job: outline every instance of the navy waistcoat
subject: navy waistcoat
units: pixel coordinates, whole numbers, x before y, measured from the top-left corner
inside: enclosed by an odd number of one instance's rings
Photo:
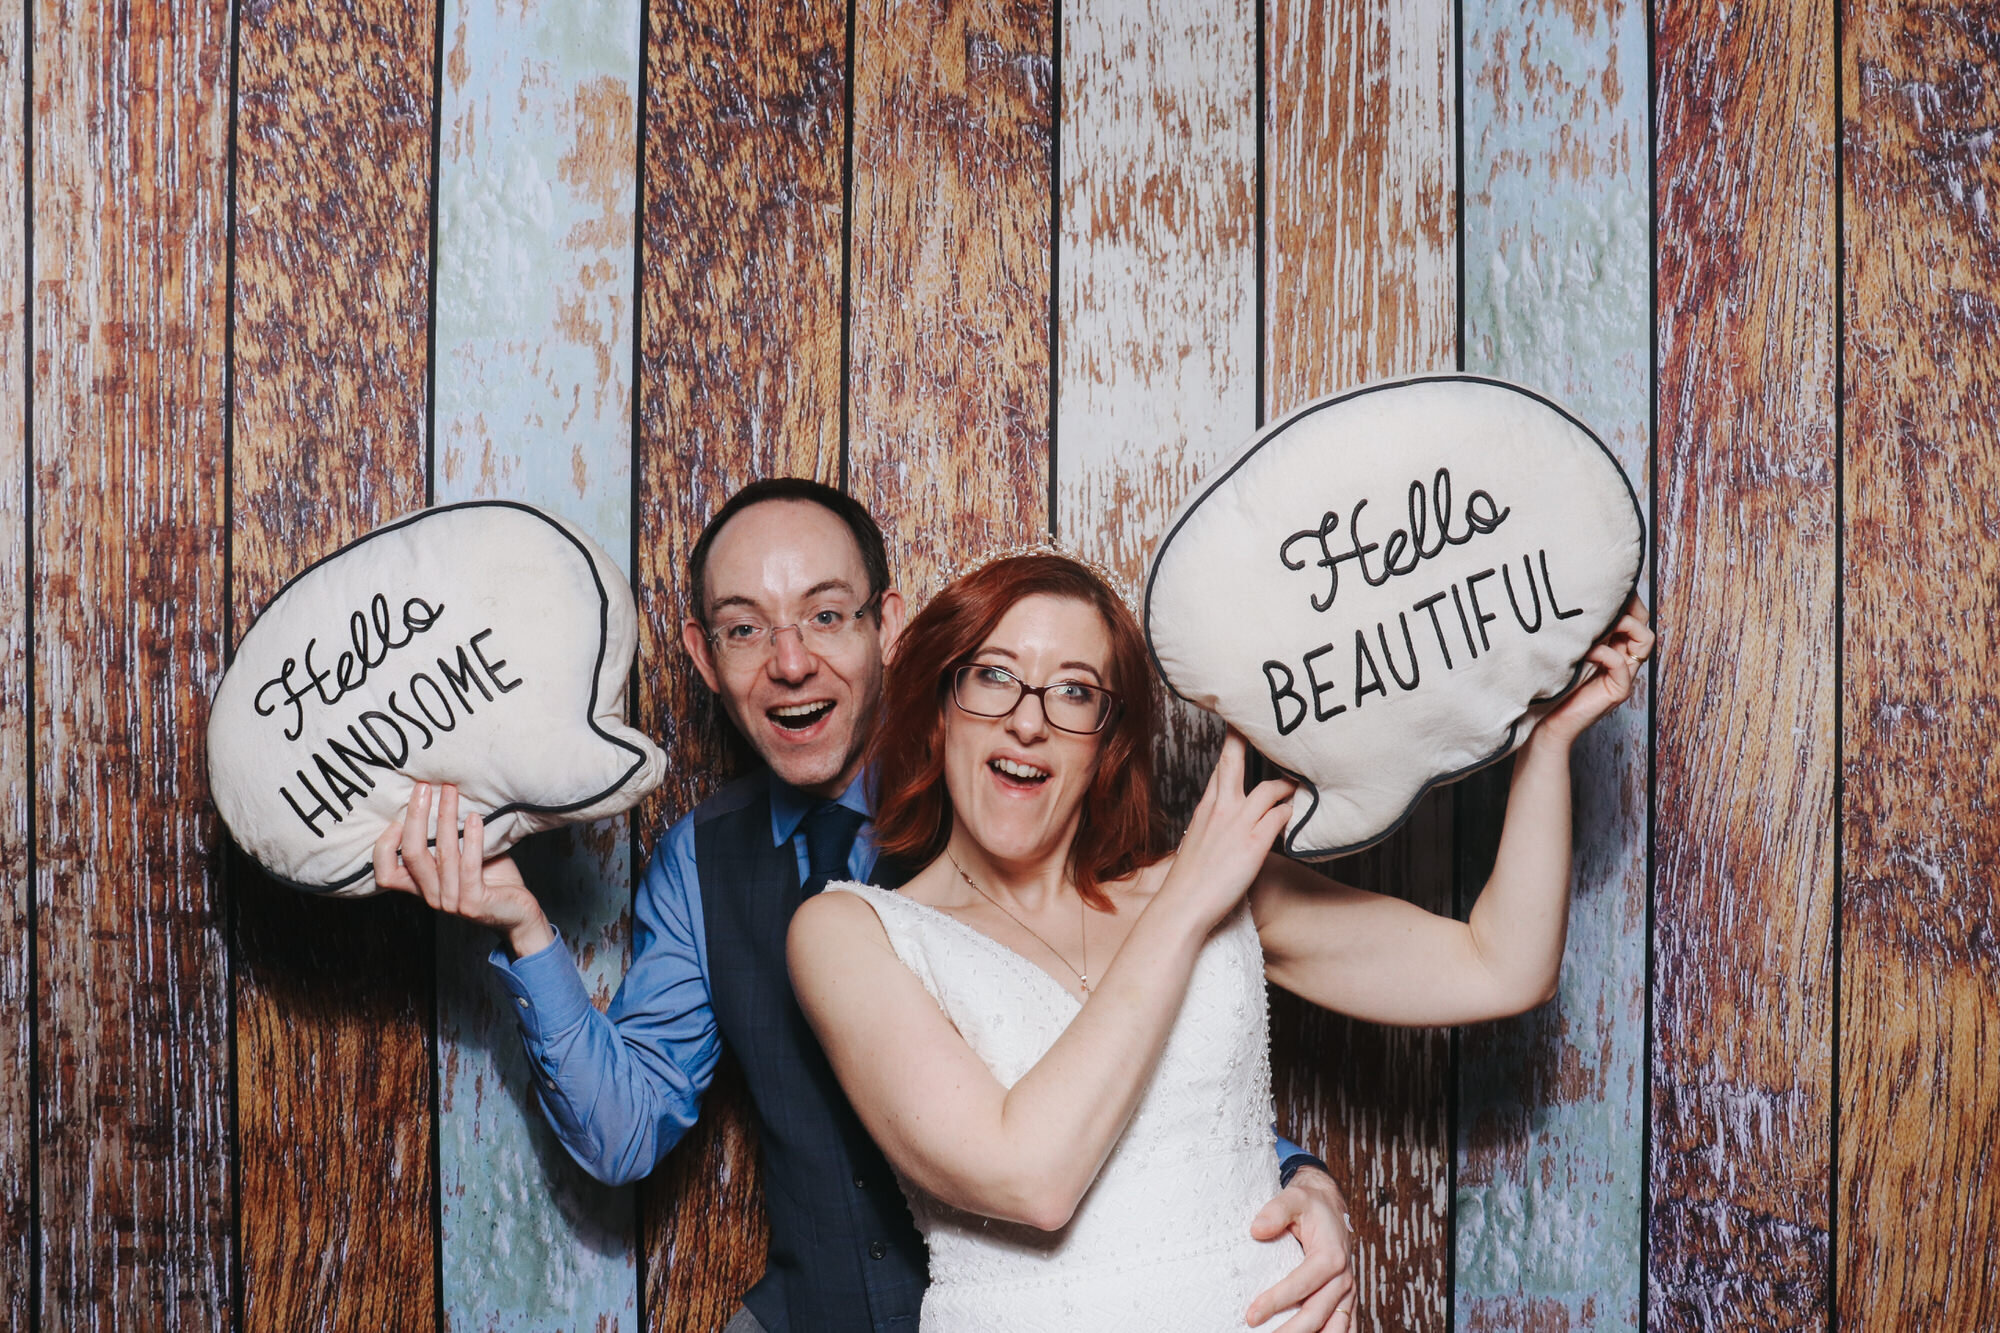
[[[768,772],[731,783],[695,813],[695,854],[705,921],[710,992],[719,1029],[741,1067],[756,1111],[771,1239],[767,1269],[743,1303],[771,1333],[915,1333],[927,1273],[925,1248],[889,1167],[858,1121],[793,995],[785,957],[786,933],[802,892],[792,844],[772,846]]]

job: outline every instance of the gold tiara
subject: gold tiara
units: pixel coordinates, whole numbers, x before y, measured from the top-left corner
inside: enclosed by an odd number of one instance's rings
[[[1136,616],[1138,606],[1133,587],[1123,575],[1093,558],[1049,539],[1042,539],[1032,543],[1018,544],[990,551],[962,562],[946,572],[945,583],[949,584],[1002,560],[1031,556],[1055,556],[1081,566],[1097,578]]]

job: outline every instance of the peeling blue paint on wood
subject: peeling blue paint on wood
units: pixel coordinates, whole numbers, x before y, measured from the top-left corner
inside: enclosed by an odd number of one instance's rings
[[[1577,749],[1574,890],[1567,951],[1557,1001],[1517,1020],[1466,1030],[1461,1047],[1455,1287],[1456,1325],[1463,1329],[1613,1329],[1638,1327],[1646,922],[1646,692],[1643,676],[1637,699],[1591,732]],[[1604,6],[1481,0],[1463,10],[1465,358],[1468,369],[1502,376],[1554,395],[1600,432],[1643,498],[1648,494],[1650,372],[1647,13],[1629,0]]]
[[[622,563],[631,545],[631,354],[640,18],[638,0],[528,1],[465,0],[447,6],[439,193],[436,425],[438,502],[495,496],[530,501],[572,520]],[[638,1327],[634,1192],[593,1182],[554,1139],[537,1104],[515,1023],[489,973],[490,933],[446,920],[439,930],[440,1180],[445,1327],[508,1330]],[[535,839],[518,851],[524,873],[574,954],[597,1004],[607,1004],[627,964],[631,870],[627,820],[620,818]]]

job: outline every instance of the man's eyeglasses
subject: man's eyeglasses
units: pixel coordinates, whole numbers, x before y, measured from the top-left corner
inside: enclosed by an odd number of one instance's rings
[[[852,642],[855,629],[879,603],[881,594],[877,593],[857,608],[838,600],[822,604],[801,621],[770,626],[753,618],[736,619],[720,624],[708,632],[707,638],[722,658],[733,665],[760,661],[774,651],[778,634],[786,630],[796,630],[805,649],[817,654],[837,651]]]
[[[1031,687],[1008,670],[993,664],[971,663],[956,668],[952,674],[953,700],[962,711],[978,717],[999,718],[1010,716],[1026,695],[1038,697],[1045,717],[1052,727],[1075,734],[1094,734],[1103,730],[1116,714],[1119,701],[1115,692],[1079,681],[1057,681],[1041,687]]]

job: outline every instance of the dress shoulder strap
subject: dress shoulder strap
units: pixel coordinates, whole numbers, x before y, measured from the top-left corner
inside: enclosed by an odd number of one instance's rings
[[[875,912],[899,960],[918,978],[930,995],[942,1005],[943,1000],[925,943],[927,919],[932,910],[892,890],[851,882],[835,882],[827,885],[825,891],[850,893],[868,904]]]

